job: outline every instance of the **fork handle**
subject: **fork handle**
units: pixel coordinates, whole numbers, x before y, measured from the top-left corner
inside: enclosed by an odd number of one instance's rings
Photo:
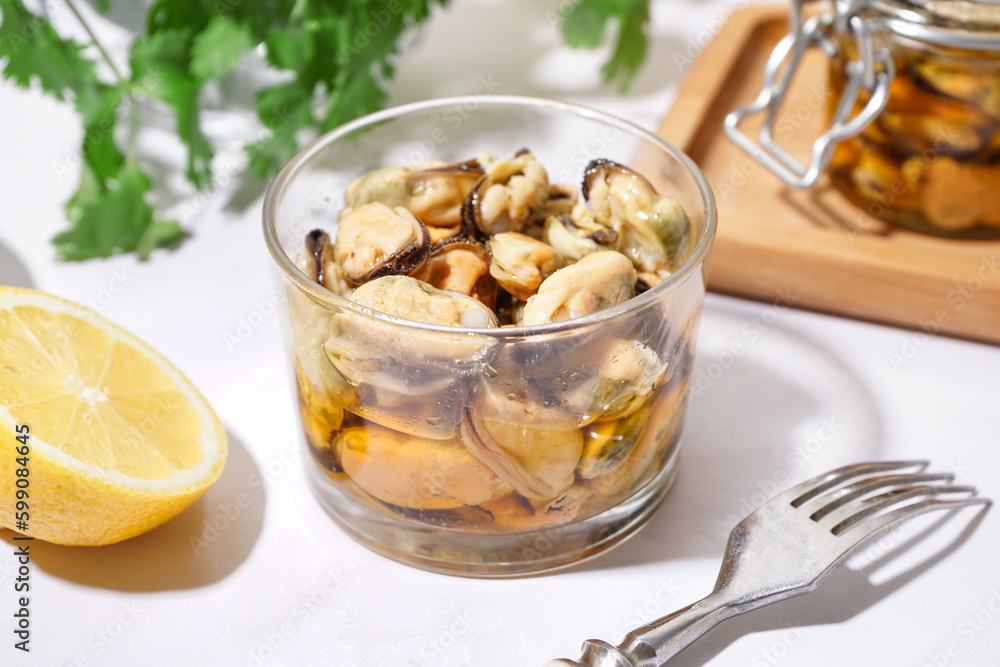
[[[706,597],[671,614],[630,632],[618,648],[600,640],[589,640],[585,642],[583,655],[579,661],[560,660],[548,662],[544,667],[659,667],[723,620],[737,614],[730,601],[716,590]]]
[[[703,635],[720,622],[737,614],[728,599],[717,591],[713,591],[708,596],[669,615],[652,622],[629,633],[617,649],[636,667],[659,667]]]

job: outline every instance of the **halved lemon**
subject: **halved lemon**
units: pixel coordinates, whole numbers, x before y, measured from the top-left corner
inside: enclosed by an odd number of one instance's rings
[[[220,476],[227,450],[225,431],[202,395],[173,365],[138,339],[86,308],[35,290],[0,286],[0,525],[54,543],[72,545],[101,545],[117,542],[149,530],[174,517],[194,502]]]

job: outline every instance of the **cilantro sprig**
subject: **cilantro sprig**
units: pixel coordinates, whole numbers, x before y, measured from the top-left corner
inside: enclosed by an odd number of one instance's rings
[[[129,47],[126,72],[118,68],[72,0],[59,0],[90,38],[85,44],[59,34],[45,16],[29,11],[22,0],[0,0],[0,75],[24,88],[36,86],[56,99],[73,104],[82,121],[79,184],[65,206],[69,228],[52,239],[58,254],[63,260],[83,260],[132,251],[145,260],[154,249],[178,243],[186,233],[177,221],[161,219],[147,201],[152,182],[135,154],[139,99],[157,99],[172,111],[177,133],[186,150],[185,177],[198,191],[213,187],[213,147],[200,128],[199,96],[206,82],[228,75],[243,54],[262,46],[268,65],[288,73],[284,82],[257,93],[256,114],[270,132],[247,147],[250,172],[262,179],[274,173],[297,152],[302,129],[325,131],[383,106],[388,98],[384,85],[394,74],[393,61],[402,32],[428,18],[433,5],[447,5],[450,0],[269,0],[265,3],[241,0],[156,0],[148,9],[144,28]],[[601,72],[624,91],[644,58],[648,0],[570,0],[559,13],[564,37],[570,46],[592,48],[601,43],[607,25],[618,22],[618,35],[612,57]],[[96,0],[98,10],[107,11],[109,0]],[[116,133],[126,136],[122,146],[115,139]]]
[[[594,48],[601,45],[608,25],[617,25],[617,33],[611,57],[601,69],[605,83],[617,83],[619,90],[623,92],[629,88],[645,57],[647,46],[645,29],[649,21],[649,0],[572,0],[560,11],[562,34],[567,45],[577,48]]]

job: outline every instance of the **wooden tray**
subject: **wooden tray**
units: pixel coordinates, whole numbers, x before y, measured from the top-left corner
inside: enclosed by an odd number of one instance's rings
[[[890,228],[852,205],[824,179],[809,191],[790,188],[729,141],[721,129],[726,113],[755,98],[761,87],[764,64],[774,45],[787,33],[788,6],[754,6],[732,14],[712,42],[692,64],[674,104],[659,127],[659,134],[685,151],[701,166],[717,197],[719,208],[719,227],[709,264],[709,289],[766,301],[785,300],[798,307],[993,343],[1000,343],[1000,242],[948,240]],[[777,125],[777,139],[796,156],[805,155],[826,124],[826,61],[820,53],[809,53],[782,109],[789,110],[786,123]],[[754,137],[760,118],[751,118],[740,127]]]

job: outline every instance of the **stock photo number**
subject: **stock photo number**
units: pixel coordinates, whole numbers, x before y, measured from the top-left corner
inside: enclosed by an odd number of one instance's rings
[[[29,528],[30,516],[30,482],[29,461],[30,453],[29,434],[30,430],[28,425],[16,425],[16,443],[15,450],[17,454],[15,472],[15,524],[18,531],[27,532]],[[30,597],[26,594],[30,592],[29,544],[22,544],[15,547],[14,554],[18,563],[17,576],[14,583],[14,590],[18,595],[16,609],[14,616],[15,621],[14,634],[16,638],[14,648],[28,653],[30,638],[30,614],[29,609]],[[13,540],[22,541],[31,541],[32,537],[25,535],[16,535]]]

